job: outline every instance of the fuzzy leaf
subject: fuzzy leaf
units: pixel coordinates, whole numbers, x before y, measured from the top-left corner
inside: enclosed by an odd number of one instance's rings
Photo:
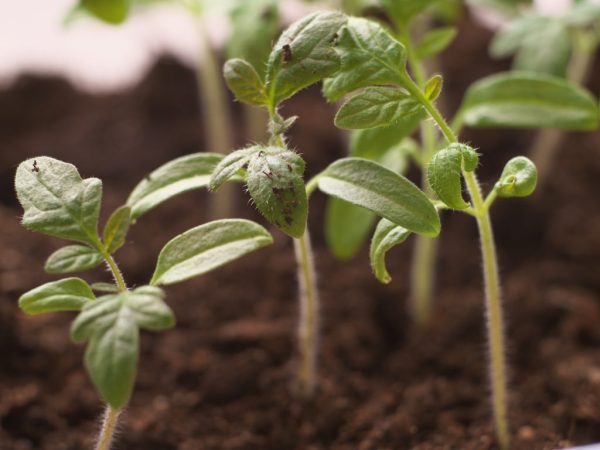
[[[460,112],[466,124],[475,127],[552,128],[571,130],[592,130],[598,127],[598,101],[587,91],[561,79],[545,75],[532,73],[514,73],[510,72],[484,78],[471,86],[467,92]]]
[[[49,273],[68,273],[85,271],[96,267],[103,262],[103,256],[97,250],[87,246],[81,245],[71,245],[61,248],[50,255],[45,264],[45,271]]]
[[[84,280],[77,278],[67,278],[61,280],[50,282],[36,288],[22,295],[19,299],[19,307],[27,314],[33,315],[47,312],[68,311],[76,311],[80,310],[88,303],[94,300],[95,297],[90,287]]]
[[[443,84],[443,77],[439,75],[435,75],[427,81],[424,90],[425,97],[430,101],[435,101],[439,96],[442,90]]]
[[[537,182],[537,170],[532,161],[527,158],[522,156],[518,156],[507,162],[502,173],[500,178],[495,187],[500,197],[526,197],[530,195],[534,192]]]
[[[187,231],[168,242],[161,251],[151,283],[153,285],[168,285],[183,281],[210,271],[255,250],[272,243],[272,237],[263,227],[251,221],[239,219],[227,219],[210,222]]]
[[[394,125],[403,122],[409,124],[414,122],[414,115],[425,117],[424,108],[412,96],[402,89],[385,87],[370,87],[357,94],[344,103],[336,114],[335,121],[337,127],[349,129],[360,129]]]
[[[134,384],[139,348],[139,327],[154,331],[170,328],[174,325],[173,313],[163,300],[165,295],[158,287],[144,286],[134,290],[99,297],[96,301],[87,303],[71,327],[71,338],[76,341],[89,341],[85,356],[86,366],[94,384],[102,396],[112,408],[119,409],[127,403]]]
[[[465,209],[470,205],[462,198],[462,189],[461,180],[463,167],[469,171],[473,171],[478,162],[478,157],[476,152],[469,146],[462,144],[452,144],[448,148],[438,151],[432,158],[428,166],[427,171],[428,181],[432,189],[445,204],[454,209]]]
[[[81,6],[95,16],[105,22],[116,25],[124,22],[127,18],[129,10],[129,0],[80,0]]]
[[[428,32],[415,48],[415,53],[418,59],[423,59],[437,55],[448,47],[456,37],[457,31],[455,27],[441,27]]]
[[[402,75],[406,61],[406,52],[404,46],[390,35],[382,26],[375,22],[367,19],[350,17],[346,25],[341,30],[338,44],[336,48],[341,57],[341,68],[332,78],[325,80],[323,87],[323,92],[327,99],[333,101],[337,100],[342,96],[360,88],[373,85],[402,84]]]
[[[103,233],[103,242],[110,254],[112,254],[124,245],[126,236],[129,229],[131,214],[131,208],[125,205],[120,207],[113,212],[106,223]]]
[[[212,191],[216,191],[221,186],[233,177],[242,169],[247,166],[252,156],[260,151],[262,147],[260,146],[254,146],[234,151],[224,157],[214,169],[210,177],[208,188]]]
[[[325,193],[370,210],[383,217],[414,232],[427,236],[433,237],[438,235],[440,230],[440,221],[436,210],[425,194],[406,178],[391,171],[374,162],[358,158],[344,158],[333,163],[323,172],[319,179],[319,188]]]
[[[308,205],[305,187],[302,177],[304,170],[304,162],[300,156],[287,149],[275,147],[268,147],[253,156],[248,166],[247,183],[248,190],[257,208],[264,217],[288,235],[298,238],[302,236],[305,230],[308,212]]]
[[[15,186],[18,198],[25,211],[22,221],[24,227],[30,230],[58,237],[88,243],[94,246],[97,244],[97,225],[101,202],[102,192],[102,182],[96,178],[90,178],[82,180],[75,166],[49,157],[35,157],[22,162],[18,167],[15,180]]]
[[[101,282],[91,283],[91,287],[93,291],[104,293],[115,293],[119,291],[118,287],[116,284],[112,283]]]
[[[263,83],[254,67],[244,60],[236,58],[228,60],[224,65],[223,74],[228,87],[234,94],[237,100],[248,104],[259,105],[265,105],[267,101],[266,91]]]
[[[279,38],[270,55],[267,66],[266,82],[270,101],[274,107],[297,92],[333,74],[339,69],[340,59],[333,47],[339,30],[346,21],[346,16],[337,12],[317,12],[307,16],[292,24]]]
[[[370,260],[372,269],[374,274],[379,281],[386,284],[391,281],[391,277],[388,272],[385,262],[386,253],[395,246],[405,241],[411,232],[408,230],[384,218],[380,220],[377,226],[372,239],[370,249]]]
[[[136,220],[141,216],[165,201],[179,194],[192,190],[207,187],[212,172],[222,158],[222,155],[211,153],[195,153],[178,158],[163,165],[151,173],[135,187],[128,199],[126,205],[130,207],[132,220]]]

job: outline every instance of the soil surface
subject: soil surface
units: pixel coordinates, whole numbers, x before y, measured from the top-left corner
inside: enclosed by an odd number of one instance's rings
[[[439,252],[436,313],[429,329],[420,333],[412,328],[406,310],[412,241],[392,251],[388,258],[393,283],[384,287],[371,274],[365,250],[347,264],[336,261],[326,250],[322,232],[324,197],[315,194],[310,220],[323,305],[318,394],[308,403],[295,399],[292,382],[295,364],[296,284],[291,240],[274,230],[275,244],[201,278],[167,289],[168,300],[179,320],[175,329],[160,334],[144,333],[137,382],[131,404],[124,413],[115,449],[140,450],[279,450],[496,449],[490,418],[479,251],[474,221],[464,214],[444,213]],[[12,182],[16,165],[25,158],[45,154],[77,164],[82,174],[104,179],[104,216],[121,203],[143,175],[169,159],[204,148],[193,74],[166,58],[132,91],[99,97],[81,94],[61,80],[25,77],[0,95],[0,358],[0,450],[77,450],[92,447],[103,407],[82,366],[83,347],[69,341],[68,330],[73,313],[27,317],[16,307],[19,294],[54,278],[43,273],[43,260],[64,242],[22,230]],[[510,418],[515,450],[553,449],[600,441],[600,143],[598,133],[568,135],[546,190],[526,200],[499,200],[493,212],[504,289],[511,396]],[[142,219],[117,257],[130,285],[147,283],[161,246],[174,235],[207,220],[208,195],[194,191],[164,205]],[[293,145],[306,157],[309,176],[344,154],[343,136],[332,128],[333,111],[313,88],[290,102],[283,113],[301,115],[290,137]],[[477,78],[507,66],[486,59],[487,33],[468,23],[443,62],[449,110],[455,108],[466,85]],[[526,150],[533,133],[483,130],[464,134],[483,153],[481,179],[488,189],[507,159]],[[260,220],[240,190],[238,216]],[[109,280],[107,272],[99,270],[83,276],[92,281]],[[235,138],[243,143],[241,122]],[[597,69],[593,91],[600,89]]]

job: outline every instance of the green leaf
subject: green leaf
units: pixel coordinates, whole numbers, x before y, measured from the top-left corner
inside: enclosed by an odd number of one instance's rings
[[[380,220],[377,226],[372,239],[370,249],[370,260],[372,269],[374,274],[379,281],[386,284],[391,281],[391,277],[388,272],[386,267],[385,260],[386,253],[395,246],[405,241],[410,234],[410,231],[384,218]]]
[[[526,197],[530,195],[534,192],[537,182],[537,170],[532,161],[527,158],[522,156],[518,156],[507,162],[501,175],[500,179],[496,184],[495,188],[500,197]]]
[[[280,16],[279,15],[278,0],[255,0],[251,1],[237,1],[235,6],[230,13],[232,25],[227,45],[227,53],[229,58],[242,58],[249,62],[252,67],[261,69],[266,66],[272,45],[279,31]]]
[[[373,226],[375,215],[368,210],[333,197],[328,197],[325,216],[325,235],[328,246],[336,258],[343,260],[350,260],[365,243]],[[405,139],[404,135],[406,131],[403,124],[402,127],[395,126],[353,131],[351,139],[350,152],[352,156],[360,157],[378,162],[394,172],[402,174],[406,170],[411,152],[418,152],[418,145],[411,139]],[[398,140],[399,136],[402,141]]]
[[[247,166],[252,156],[260,151],[262,147],[260,146],[254,146],[234,151],[224,157],[214,169],[210,177],[208,187],[210,191],[215,191],[226,182],[236,175],[241,170]]]
[[[119,289],[117,285],[113,283],[99,282],[98,282],[90,284],[93,291],[104,293],[115,293],[119,291]]]
[[[380,0],[381,3],[387,11],[396,24],[402,27],[406,26],[415,16],[423,12],[428,8],[436,3],[439,0]]]
[[[25,211],[22,221],[24,227],[30,230],[54,236],[96,245],[98,241],[97,232],[97,225],[101,202],[102,192],[102,182],[96,178],[89,178],[82,180],[75,166],[49,157],[35,157],[22,162],[17,169],[15,181],[15,186],[18,198]]]
[[[19,307],[27,314],[33,315],[47,312],[68,311],[76,311],[80,310],[88,303],[95,299],[95,297],[90,287],[84,280],[77,278],[68,278],[47,283],[32,290],[22,295],[19,299]]]
[[[112,24],[119,24],[125,21],[128,15],[129,9],[129,2],[126,0],[80,0],[83,7],[95,16],[105,22]]]
[[[339,30],[346,20],[346,16],[337,12],[315,12],[292,24],[281,36],[275,45],[268,61],[266,76],[266,82],[271,105],[275,106],[299,91],[333,74],[339,69],[340,59],[333,47]]]
[[[85,355],[86,366],[94,384],[103,397],[112,408],[119,409],[127,403],[134,384],[139,348],[139,327],[155,331],[169,328],[174,325],[174,317],[170,309],[164,302],[164,293],[158,287],[144,286],[133,290],[100,297],[95,301],[87,303],[71,327],[71,338],[76,341],[90,341]]]
[[[168,285],[183,281],[210,271],[255,250],[272,243],[272,237],[263,227],[251,221],[239,219],[228,219],[210,222],[194,228],[176,237],[167,243],[161,251],[151,283],[155,285]]]
[[[329,248],[335,257],[344,261],[349,260],[355,256],[367,238],[375,219],[375,215],[370,211],[334,197],[328,199],[325,216],[325,237]]]
[[[544,27],[540,28],[534,33],[528,34],[522,43],[516,55],[513,67],[517,70],[538,72],[561,77],[565,77],[571,54],[571,41],[567,27],[559,20],[555,19],[553,20],[548,20]]]
[[[461,180],[463,167],[468,171],[473,171],[477,165],[478,161],[478,156],[474,149],[464,144],[451,144],[448,148],[438,151],[432,158],[428,166],[427,171],[428,181],[432,189],[445,204],[454,209],[465,209],[470,205],[462,198],[462,189]]]
[[[434,237],[438,235],[440,230],[440,221],[436,210],[425,194],[406,178],[391,171],[373,162],[358,158],[344,158],[333,163],[323,172],[319,179],[319,188],[325,193],[370,210],[383,217],[414,232],[427,236]]]
[[[109,253],[113,253],[124,245],[126,236],[129,228],[131,215],[131,207],[124,205],[115,210],[108,219],[103,232],[103,242]]]
[[[443,84],[443,79],[441,75],[435,75],[427,81],[424,88],[424,92],[425,96],[428,100],[432,102],[436,100],[439,96],[442,90]]]
[[[304,162],[301,157],[292,151],[277,147],[267,147],[253,156],[248,166],[247,179],[248,190],[257,208],[264,217],[288,235],[298,238],[304,234],[308,212],[308,205],[305,186],[302,176],[304,171]]]
[[[71,245],[62,248],[53,253],[47,260],[45,264],[45,271],[49,273],[68,273],[85,271],[96,267],[104,261],[103,257],[97,250],[87,246],[81,245]]]
[[[422,59],[428,58],[436,55],[440,53],[448,47],[453,42],[457,35],[457,31],[455,27],[443,27],[427,32],[415,49],[415,54],[417,58]]]
[[[350,17],[346,25],[341,30],[338,44],[336,48],[341,57],[341,66],[338,72],[331,78],[324,81],[323,92],[327,99],[333,101],[337,100],[342,96],[360,88],[373,85],[402,84],[402,75],[406,61],[406,52],[404,46],[390,35],[382,26],[377,23],[366,19]]]
[[[222,159],[222,155],[211,153],[195,153],[178,158],[163,165],[151,173],[135,187],[128,199],[126,205],[130,207],[132,220],[136,220],[141,216],[165,201],[179,194],[192,190],[207,187],[212,171]]]
[[[528,35],[536,35],[539,29],[541,29],[553,18],[537,15],[525,15],[515,19],[497,33],[492,40],[490,47],[490,55],[495,58],[503,58],[516,53],[526,39]]]
[[[264,105],[268,103],[265,87],[254,67],[244,60],[235,58],[229,60],[224,64],[223,74],[228,87],[234,94],[237,100],[248,104],[259,105]]]
[[[417,115],[424,119],[425,113],[422,105],[403,89],[384,87],[370,87],[355,95],[342,105],[335,117],[335,125],[341,128],[352,129],[372,128],[397,124],[402,122],[411,123],[415,120],[412,116]]]
[[[598,109],[597,100],[587,91],[561,79],[541,74],[510,72],[484,78],[471,86],[467,92],[460,112],[466,124],[475,127],[553,128],[569,130],[592,130],[598,126]]]

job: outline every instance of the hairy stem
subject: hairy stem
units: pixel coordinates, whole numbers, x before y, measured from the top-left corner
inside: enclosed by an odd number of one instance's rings
[[[488,210],[488,205],[483,200],[479,184],[474,172],[462,171],[464,177],[478,224],[482,255],[485,290],[488,344],[490,353],[490,364],[489,373],[492,391],[492,403],[497,441],[503,450],[508,449],[510,440],[509,429],[507,417],[508,403],[506,372],[503,316],[501,304],[501,294],[493,232]],[[439,127],[449,143],[458,143],[457,137],[434,105],[423,94],[419,88],[407,75],[405,81],[405,87],[420,101]]]
[[[118,419],[120,414],[120,410],[113,409],[107,405],[104,416],[101,430],[98,441],[96,445],[95,450],[106,450],[110,449]]]
[[[504,334],[504,324],[501,297],[501,292],[497,264],[497,260],[492,227],[487,207],[484,203],[476,177],[471,171],[463,173],[474,208],[478,215],[477,220],[480,238],[485,288],[487,327],[487,334],[490,356],[490,365],[489,374],[492,393],[492,403],[497,440],[502,450],[509,447],[510,437],[507,416],[508,407]]]
[[[199,21],[198,29],[201,52],[196,73],[198,88],[203,116],[207,147],[208,151],[226,155],[233,147],[232,137],[233,127],[228,109],[227,99],[221,79],[221,72],[216,51],[212,48],[205,24]],[[225,184],[211,201],[211,217],[216,218],[232,217],[234,204],[234,184]]]
[[[538,132],[529,150],[529,154],[537,169],[538,175],[537,185],[539,191],[543,190],[544,185],[547,180],[549,174],[552,170],[552,166],[564,140],[565,134],[562,130],[552,129],[545,129]],[[568,71],[568,80],[578,85],[584,85],[589,77],[591,72],[591,67],[594,60],[596,45],[586,43],[586,35],[577,35]]]
[[[300,307],[300,320],[298,330],[298,337],[300,358],[297,377],[300,394],[304,397],[310,397],[314,392],[316,384],[317,358],[319,335],[319,298],[316,283],[316,274],[308,228],[302,237],[294,240],[294,247],[297,264],[298,280],[300,289],[299,293]]]

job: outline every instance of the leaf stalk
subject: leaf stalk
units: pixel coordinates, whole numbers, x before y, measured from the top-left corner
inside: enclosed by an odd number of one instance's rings
[[[114,409],[107,405],[104,416],[101,430],[100,434],[95,450],[109,450],[112,442],[118,420],[121,411]]]

